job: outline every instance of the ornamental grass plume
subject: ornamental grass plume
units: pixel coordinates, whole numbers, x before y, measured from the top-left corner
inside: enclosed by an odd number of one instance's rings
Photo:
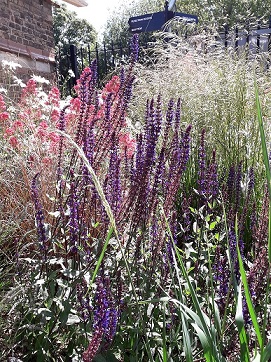
[[[179,35],[173,34],[157,34],[155,42],[149,44],[144,54],[144,63],[137,64],[136,75],[139,80],[136,84],[130,111],[135,119],[142,119],[145,110],[140,101],[145,94],[160,94],[165,104],[176,94],[181,95],[182,105],[182,112],[181,123],[186,124],[191,124],[193,128],[192,133],[195,147],[198,149],[196,141],[199,133],[205,128],[205,134],[209,149],[216,149],[217,160],[223,160],[224,164],[227,169],[233,164],[243,160],[245,168],[253,166],[258,170],[260,163],[257,156],[260,152],[255,116],[256,112],[255,101],[254,75],[256,75],[261,90],[265,89],[269,83],[270,74],[269,70],[265,71],[261,63],[261,57],[246,58],[245,53],[236,55],[231,47],[227,49],[214,44],[214,35],[212,31],[208,35],[208,30],[199,28],[188,34],[180,31]],[[270,119],[269,94],[266,92],[263,112],[268,120]],[[208,44],[208,51],[202,51],[202,44]]]

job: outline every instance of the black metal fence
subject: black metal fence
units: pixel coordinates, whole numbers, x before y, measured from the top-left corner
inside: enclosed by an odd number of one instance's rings
[[[271,18],[270,16],[269,26],[261,27],[259,21],[257,27],[249,29],[239,29],[236,27],[230,31],[229,27],[226,25],[224,28],[224,32],[222,32],[215,38],[218,42],[227,48],[230,47],[238,51],[246,50],[248,53],[253,54],[257,53],[270,52],[271,38]]]
[[[95,46],[88,45],[78,48],[74,45],[70,44],[63,47],[56,56],[58,84],[63,95],[72,94],[72,90],[83,69],[91,64],[94,59],[97,59],[98,73],[98,79],[101,82],[107,74],[114,72],[117,67],[126,62],[130,54],[129,46],[121,44],[112,44],[109,46],[95,44]],[[215,38],[214,47],[221,46],[227,48],[231,48],[238,52],[241,51],[246,51],[251,54],[266,52],[271,52],[271,16],[270,18],[269,25],[262,27],[260,23],[255,27],[250,29],[239,29],[236,27],[230,30],[228,26],[224,26],[224,31],[219,33]],[[140,44],[140,48],[145,48],[150,46],[149,42],[144,44]]]
[[[128,46],[124,46],[120,43],[118,44],[111,44],[111,46],[99,46],[97,43],[94,47],[90,45],[83,46],[79,48],[72,44],[67,45],[60,49],[56,57],[57,76],[60,89],[64,95],[72,94],[72,89],[84,68],[90,65],[95,59],[97,62],[98,80],[101,82],[106,75],[112,72],[122,64],[126,62],[130,54],[130,50]]]

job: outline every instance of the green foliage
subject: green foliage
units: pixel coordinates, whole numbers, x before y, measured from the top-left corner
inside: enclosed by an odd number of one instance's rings
[[[46,250],[29,227],[30,244],[25,242],[26,236],[22,237],[13,257],[6,261],[4,252],[0,256],[6,271],[9,261],[13,268],[13,286],[3,282],[5,274],[1,274],[0,292],[3,297],[0,306],[3,330],[11,330],[11,340],[3,348],[9,350],[3,358],[14,354],[25,361],[69,361],[79,359],[98,332],[93,326],[95,306],[103,303],[102,298],[98,299],[96,293],[103,276],[110,284],[110,297],[117,301],[118,320],[116,334],[108,347],[104,336],[93,360],[97,362],[190,361],[231,362],[252,360],[266,362],[270,359],[271,348],[267,338],[271,331],[268,322],[270,315],[270,227],[269,194],[263,195],[263,186],[266,181],[262,172],[265,165],[268,184],[270,175],[267,145],[270,135],[263,127],[263,120],[270,117],[268,92],[264,94],[269,74],[263,72],[262,62],[250,62],[229,52],[216,51],[208,55],[201,51],[202,37],[194,37],[192,43],[185,43],[183,38],[156,45],[156,62],[138,66],[136,73],[137,82],[131,109],[124,106],[131,93],[129,86],[121,93],[114,82],[101,92],[103,101],[98,105],[98,93],[93,85],[86,82],[89,73],[85,72],[78,99],[72,102],[82,101],[76,109],[69,106],[70,126],[79,144],[63,132],[59,132],[62,144],[73,146],[62,149],[64,157],[57,164],[58,179],[55,197],[50,196],[56,209],[37,210],[36,223],[44,231]],[[155,145],[153,166],[149,169],[144,165],[143,179],[139,182],[140,172],[130,181],[136,166],[142,171],[139,146],[133,160],[126,158],[122,159],[116,148],[110,148],[110,139],[115,140],[115,127],[110,138],[110,120],[117,128],[126,115],[135,134],[145,129],[142,139],[146,144],[156,131],[150,127],[161,116],[161,136]],[[193,126],[192,155],[182,179],[178,179],[172,209],[164,211],[172,177],[164,177],[184,155],[184,150],[171,154],[173,147],[178,151],[183,141],[183,126],[191,122]],[[177,122],[177,110],[174,114],[178,127],[172,127],[167,104],[176,95],[182,95],[182,114],[180,128]],[[124,201],[119,211],[112,211],[118,201],[110,199],[115,191],[113,181],[126,185],[132,183],[134,194],[123,188]],[[78,291],[82,287],[84,297],[89,298],[90,316],[87,322],[81,314]],[[137,190],[149,191],[155,180],[160,182],[154,195],[155,203],[149,215],[150,198],[137,196]],[[161,94],[165,103],[158,107],[145,109],[146,97]],[[265,104],[261,108],[257,91],[255,106],[255,76]],[[86,143],[87,127],[99,122],[90,137],[91,145]],[[130,86],[134,78],[130,68],[123,83]],[[158,157],[165,161],[159,172],[154,173]],[[5,327],[6,305],[12,306]],[[262,145],[258,141],[257,117],[259,122]],[[41,200],[36,192],[35,206],[39,207]],[[259,155],[262,146],[264,165]],[[166,138],[166,120],[170,125]],[[202,128],[207,131],[204,143]],[[33,212],[29,217],[34,225]],[[151,146],[144,151],[148,156]],[[217,154],[211,152],[216,147]]]
[[[63,265],[63,260],[54,258],[45,262],[39,259],[38,254],[35,258],[31,258],[20,259],[20,269],[24,271],[21,281],[22,287],[13,299],[17,310],[21,313],[17,316],[15,340],[19,347],[19,349],[24,361],[31,361],[35,360],[44,361],[70,361],[72,357],[78,356],[82,353],[82,349],[87,343],[86,332],[87,334],[87,326],[80,317],[79,311],[75,309],[76,301],[76,286],[82,277],[71,265],[68,269]]]
[[[71,89],[73,85],[72,77],[69,73],[71,66],[68,58],[70,51],[70,44],[74,45],[77,47],[88,46],[90,50],[94,49],[97,38],[97,34],[94,28],[87,20],[78,18],[76,13],[68,10],[66,4],[53,7],[53,26],[55,45],[57,58],[58,80],[62,95],[66,96],[70,94],[70,90],[66,88],[69,81]],[[85,54],[84,59],[85,66],[89,65],[88,62],[88,58]]]
[[[89,24],[87,20],[78,18],[76,13],[68,10],[66,5],[61,5],[53,7],[53,23],[54,35],[55,43],[56,47],[60,48],[68,44],[73,44],[77,46],[88,44],[92,45],[96,42],[96,38],[97,34],[93,26]]]

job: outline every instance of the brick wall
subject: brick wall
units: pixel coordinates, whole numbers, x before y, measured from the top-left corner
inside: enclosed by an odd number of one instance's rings
[[[0,62],[4,59],[16,62],[22,65],[19,76],[25,81],[33,74],[45,76],[48,80],[53,80],[54,76],[54,68],[55,64],[54,53],[54,45],[52,19],[52,5],[50,0],[0,0]]]

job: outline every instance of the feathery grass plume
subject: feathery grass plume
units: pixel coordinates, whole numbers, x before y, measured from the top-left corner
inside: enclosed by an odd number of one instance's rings
[[[177,94],[182,97],[182,124],[192,124],[194,141],[204,127],[206,131],[206,139],[209,149],[216,149],[218,161],[222,159],[227,169],[234,163],[244,162],[244,167],[254,166],[258,170],[262,167],[259,161],[260,147],[258,140],[258,131],[254,123],[256,109],[255,104],[254,74],[256,73],[262,87],[266,88],[269,83],[268,72],[264,72],[259,58],[252,58],[248,59],[242,54],[236,56],[231,52],[220,47],[215,47],[214,51],[202,52],[200,46],[202,39],[205,43],[205,38],[212,38],[214,34],[206,32],[193,34],[188,37],[171,34],[171,37],[164,40],[165,35],[159,34],[157,40],[149,50],[152,66],[148,66],[147,62],[137,65],[136,70],[137,78],[141,80],[135,86],[131,110],[136,119],[143,119],[144,109],[140,101],[145,94],[160,94],[166,104]],[[266,116],[270,119],[270,110],[267,102],[263,105]],[[148,49],[145,55],[148,60]]]
[[[45,224],[44,214],[38,191],[37,180],[39,176],[38,172],[33,179],[32,181],[31,188],[32,196],[35,208],[35,217],[38,236],[39,245],[43,254],[44,252],[43,256],[46,260],[46,248],[47,250],[46,242],[47,240]]]

